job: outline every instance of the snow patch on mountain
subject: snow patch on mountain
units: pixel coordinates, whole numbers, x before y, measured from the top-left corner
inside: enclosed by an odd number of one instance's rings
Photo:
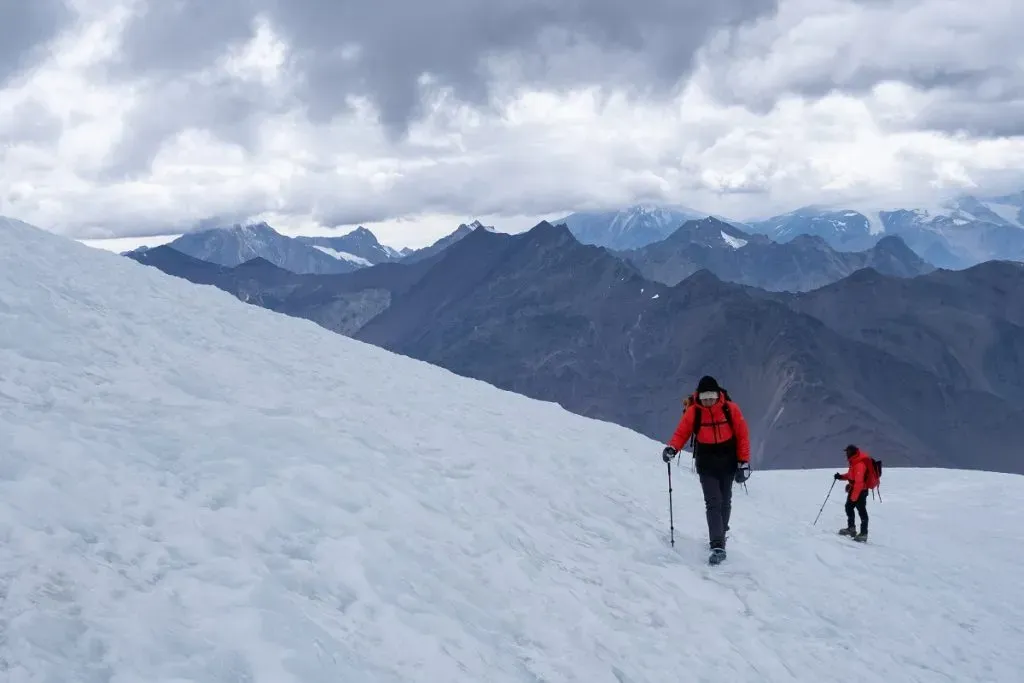
[[[336,250],[320,245],[313,245],[314,248],[335,258],[342,259],[357,265],[368,267],[373,265],[368,259],[346,252]]]
[[[721,235],[726,244],[735,249],[745,246],[748,242],[747,240],[739,238],[721,231]]]

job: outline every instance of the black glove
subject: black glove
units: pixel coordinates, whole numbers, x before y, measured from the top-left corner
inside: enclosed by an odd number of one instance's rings
[[[834,479],[838,481],[838,480],[842,480],[843,477],[841,473],[837,472],[834,476]]]
[[[743,483],[750,477],[750,465],[746,462],[741,462],[734,476],[734,481],[737,483]]]
[[[667,462],[671,461],[673,457],[677,454],[676,450],[670,446],[666,446],[663,451],[662,456],[664,461]]]

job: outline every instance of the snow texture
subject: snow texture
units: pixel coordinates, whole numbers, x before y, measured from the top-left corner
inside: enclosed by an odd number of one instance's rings
[[[346,252],[337,250],[320,245],[313,245],[316,249],[337,259],[344,260],[357,265],[368,267],[374,265],[368,259]]]
[[[747,244],[747,240],[730,235],[723,231],[720,234],[724,242],[733,249],[739,249]]]
[[[834,534],[843,523],[841,485],[837,485],[817,527],[811,524],[831,484],[831,472],[758,472],[735,495],[729,560],[718,568],[707,568],[703,502],[687,461],[673,469],[676,546],[670,548],[666,472],[658,444],[634,433],[365,345],[305,321],[247,305],[212,287],[197,286],[114,254],[22,226],[0,223],[0,678],[7,682],[368,682],[803,683],[1020,682],[1024,663],[1024,592],[1020,590],[1024,478],[975,472],[887,469],[882,486],[884,502],[871,501],[872,541],[861,546]]]

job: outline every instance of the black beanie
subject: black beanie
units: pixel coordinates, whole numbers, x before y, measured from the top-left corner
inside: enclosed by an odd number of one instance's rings
[[[720,392],[721,390],[715,378],[706,375],[701,378],[697,386],[697,393],[700,393],[710,391]]]
[[[846,456],[849,458],[853,457],[858,451],[858,449],[856,445],[851,444],[846,446],[845,451]]]

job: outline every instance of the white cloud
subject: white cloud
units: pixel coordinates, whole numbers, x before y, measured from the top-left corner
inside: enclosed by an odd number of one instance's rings
[[[1020,120],[1011,120],[1024,91],[1024,43],[1009,37],[1024,13],[1021,3],[975,0],[969,7],[943,0],[892,3],[784,0],[778,13],[717,34],[697,56],[696,69],[656,99],[620,89],[579,78],[581,53],[603,62],[592,41],[567,60],[541,55],[513,70],[515,51],[488,58],[490,108],[456,99],[452,87],[440,88],[421,78],[425,115],[411,123],[405,139],[379,124],[372,95],[349,92],[331,120],[313,122],[293,78],[295,66],[317,56],[335,66],[368,60],[361,47],[346,42],[331,52],[298,53],[268,18],[254,16],[235,33],[255,32],[252,41],[194,55],[188,70],[150,71],[136,77],[118,59],[132,9],[111,0],[79,0],[80,21],[60,36],[47,57],[5,84],[0,100],[0,213],[72,235],[89,238],[177,234],[207,220],[230,222],[263,216],[287,232],[324,232],[322,225],[368,226],[392,246],[423,246],[474,217],[510,232],[574,209],[665,201],[739,218],[768,215],[812,203],[846,203],[852,206],[932,205],[938,198],[965,190],[1004,191],[1024,188],[1024,137],[1011,135]],[[558,70],[550,79],[524,78],[546,67]],[[635,56],[623,73],[640,74],[643,60]],[[239,21],[228,11],[222,22]]]

